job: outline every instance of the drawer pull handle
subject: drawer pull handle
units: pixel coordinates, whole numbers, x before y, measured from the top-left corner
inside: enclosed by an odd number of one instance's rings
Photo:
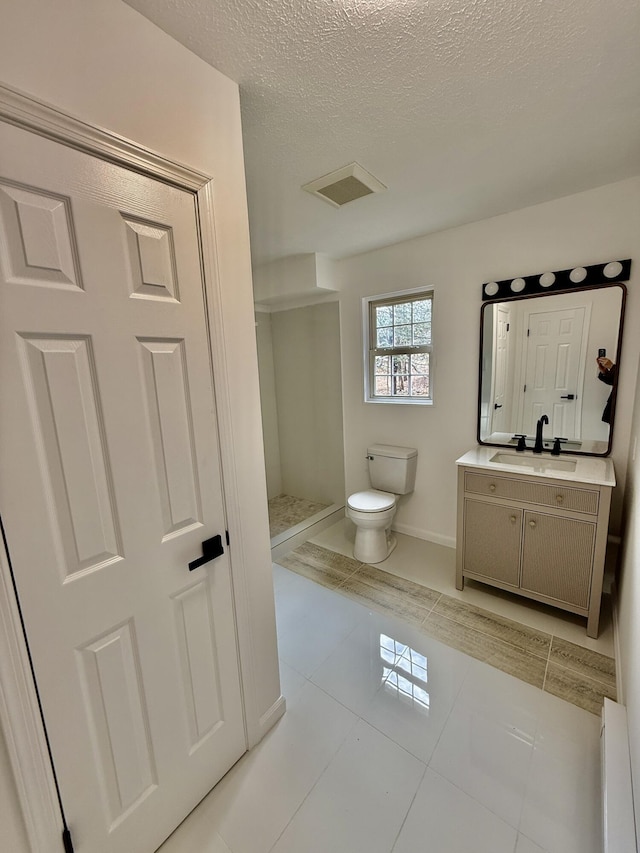
[[[510,518],[511,523],[515,523],[517,520],[517,516],[513,515]]]
[[[496,485],[492,483],[492,484],[489,485],[489,491],[494,492],[495,492],[496,488]]]
[[[529,525],[531,528],[535,528],[536,526],[536,521],[532,520],[529,521]]]
[[[558,494],[556,497],[556,500],[558,504],[562,504],[564,500],[564,496],[562,494]]]

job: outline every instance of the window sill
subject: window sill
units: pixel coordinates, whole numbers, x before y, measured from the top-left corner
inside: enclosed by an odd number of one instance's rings
[[[417,406],[423,407],[426,406],[433,406],[433,400],[406,399],[398,398],[393,399],[387,398],[365,398],[363,402],[367,403],[380,404],[384,405]]]

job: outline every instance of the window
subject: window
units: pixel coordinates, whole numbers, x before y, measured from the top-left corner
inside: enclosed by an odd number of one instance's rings
[[[433,290],[411,290],[363,300],[366,348],[365,361],[365,400],[369,402],[383,402],[421,404],[432,404],[432,324]]]

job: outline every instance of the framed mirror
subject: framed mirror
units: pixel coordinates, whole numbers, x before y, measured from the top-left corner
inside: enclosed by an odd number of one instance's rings
[[[523,434],[528,449],[533,447],[538,419],[545,413],[550,421],[543,429],[543,448],[550,451],[556,437],[560,438],[563,453],[605,456],[610,452],[614,427],[617,371],[620,357],[626,290],[622,277],[629,278],[630,260],[483,284],[484,303],[481,310],[478,418],[478,443],[514,447]]]

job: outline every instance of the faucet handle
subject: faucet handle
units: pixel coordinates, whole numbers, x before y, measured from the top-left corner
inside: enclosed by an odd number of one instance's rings
[[[516,450],[518,451],[522,451],[526,450],[526,434],[516,434],[512,437],[515,439],[518,439]]]
[[[554,443],[553,447],[551,451],[551,455],[558,456],[561,452],[561,442],[566,442],[569,440],[566,438],[554,437]]]

